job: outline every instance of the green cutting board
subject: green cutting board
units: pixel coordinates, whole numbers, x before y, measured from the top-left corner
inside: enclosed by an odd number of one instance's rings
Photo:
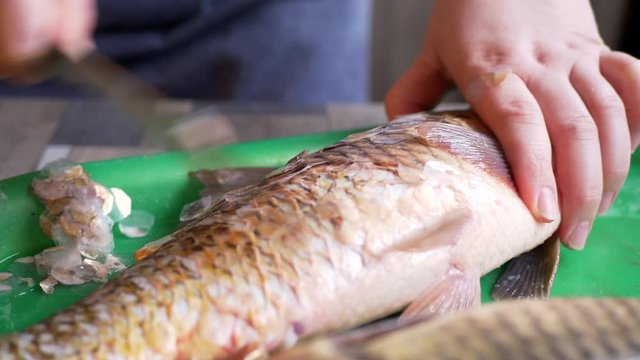
[[[176,228],[179,213],[183,205],[198,198],[199,185],[187,175],[189,171],[205,168],[216,168],[242,166],[280,166],[304,149],[314,151],[339,140],[355,130],[351,130],[229,145],[196,153],[178,152],[86,163],[84,167],[94,180],[108,187],[120,187],[133,198],[133,208],[148,211],[156,216],[156,222],[151,232],[144,238],[132,239],[124,237],[115,226],[115,253],[129,265],[133,263],[132,253],[145,243],[171,233]],[[577,253],[564,248],[552,296],[640,296],[640,174],[640,156],[635,156],[629,178],[617,201],[608,214],[597,219],[585,250]],[[52,244],[40,231],[38,219],[44,208],[28,191],[34,174],[26,174],[0,182],[0,191],[6,195],[5,200],[0,193],[0,272],[7,271],[33,277],[36,282],[43,278],[35,272],[33,264],[13,263],[16,258],[33,255]],[[39,287],[18,286],[11,292],[0,296],[0,334],[21,330],[48,317],[82,298],[95,289],[99,284],[87,284],[79,286],[57,286],[53,295],[44,295]],[[495,270],[483,278],[483,302],[489,302],[490,289],[498,274]]]

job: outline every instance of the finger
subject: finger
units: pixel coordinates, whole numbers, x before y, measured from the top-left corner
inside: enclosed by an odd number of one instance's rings
[[[399,115],[412,113],[429,109],[435,106],[439,101],[446,91],[450,88],[451,84],[442,74],[439,68],[421,55],[414,63],[399,79],[394,85],[388,93],[385,100],[385,106],[389,120]]]
[[[625,112],[624,104],[614,89],[601,74],[599,68],[599,63],[597,59],[592,62],[586,61],[578,62],[573,68],[570,75],[570,81],[587,107],[597,126],[601,150],[603,178],[603,190],[602,199],[599,206],[598,213],[603,214],[610,207],[623,184],[628,174],[630,163],[630,137]]]
[[[602,74],[611,84],[615,89],[621,98],[624,104],[631,138],[631,148],[633,152],[640,143],[640,61],[637,59],[627,54],[619,52],[608,52],[601,55],[600,63],[600,67]]]
[[[43,52],[51,43],[54,30],[54,3],[47,0],[6,0],[0,3],[0,66],[6,70],[1,72],[10,72],[19,67],[22,60]]]
[[[562,220],[559,231],[560,238],[565,245],[576,250],[584,247],[599,205],[602,193],[602,166],[598,131],[596,125],[584,103],[570,83],[565,74],[555,74],[551,72],[547,72],[532,78],[529,87],[536,98],[543,112],[553,148],[557,171],[556,176],[561,200]]]
[[[467,77],[472,80],[463,87],[466,99],[483,120],[492,130],[500,141],[512,170],[517,187],[521,197],[534,216],[539,221],[549,222],[559,219],[558,199],[556,185],[552,165],[552,153],[550,141],[541,110],[536,101],[521,78],[509,70],[503,69],[492,72],[471,74]]]
[[[33,60],[46,53],[53,43],[53,37],[55,26],[55,10],[57,2],[42,0],[8,0],[0,2],[0,77],[5,78],[12,83],[21,84],[30,84],[37,80],[35,75],[31,73],[29,63]]]
[[[57,35],[57,45],[64,53],[73,58],[81,56],[93,48],[91,38],[95,25],[96,20],[95,7],[95,0],[63,0],[60,2],[59,15],[59,19],[73,19],[73,21],[64,21],[60,23]]]

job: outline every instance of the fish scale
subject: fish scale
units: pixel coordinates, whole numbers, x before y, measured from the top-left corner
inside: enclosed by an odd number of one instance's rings
[[[514,191],[509,178],[501,175],[509,170],[500,153],[497,142],[470,113],[414,114],[363,134],[357,134],[316,153],[302,153],[258,183],[229,192],[197,218],[168,237],[137,252],[138,262],[80,302],[23,332],[0,339],[0,358],[43,357],[48,349],[37,335],[34,341],[24,341],[33,335],[50,334],[74,354],[64,358],[207,359],[270,351],[293,344],[297,338],[356,326],[402,309],[413,302],[408,318],[430,309],[430,303],[447,305],[443,312],[479,305],[479,276],[543,242],[554,232],[559,222],[537,223]],[[486,152],[479,147],[496,147]],[[467,148],[459,146],[467,138]]]

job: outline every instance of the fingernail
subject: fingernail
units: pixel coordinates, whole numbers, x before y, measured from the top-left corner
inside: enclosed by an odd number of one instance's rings
[[[601,200],[598,211],[598,214],[601,215],[605,214],[612,204],[614,197],[614,196],[613,192],[605,192]]]
[[[554,191],[550,188],[545,186],[540,190],[537,203],[537,211],[540,216],[549,221],[555,220],[559,218],[559,210],[556,196]]]
[[[581,250],[584,248],[590,229],[590,223],[587,221],[582,221],[573,229],[568,238],[567,244],[571,249],[576,250]]]

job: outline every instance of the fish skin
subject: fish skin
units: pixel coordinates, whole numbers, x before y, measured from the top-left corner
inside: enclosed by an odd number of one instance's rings
[[[557,227],[559,222],[537,223],[514,190],[506,163],[494,138],[468,113],[407,115],[380,128],[352,136],[320,152],[300,155],[258,184],[233,191],[197,219],[170,236],[170,240],[80,302],[21,333],[9,335],[0,341],[0,359],[27,358],[199,359],[228,357],[239,353],[267,351],[292,345],[301,337],[352,327],[388,315],[438,291],[445,301],[470,306],[479,302],[479,285],[472,288],[448,286],[447,281],[461,276],[472,280],[461,284],[479,284],[479,276],[545,241]],[[446,294],[448,288],[455,288],[459,295],[468,295],[471,301]]]
[[[355,360],[462,359],[528,360],[539,359],[577,360],[590,359],[640,359],[640,299],[628,298],[557,298],[549,300],[511,300],[490,304],[477,309],[403,326],[392,320],[329,338],[318,338],[274,356],[274,360],[323,359]]]

